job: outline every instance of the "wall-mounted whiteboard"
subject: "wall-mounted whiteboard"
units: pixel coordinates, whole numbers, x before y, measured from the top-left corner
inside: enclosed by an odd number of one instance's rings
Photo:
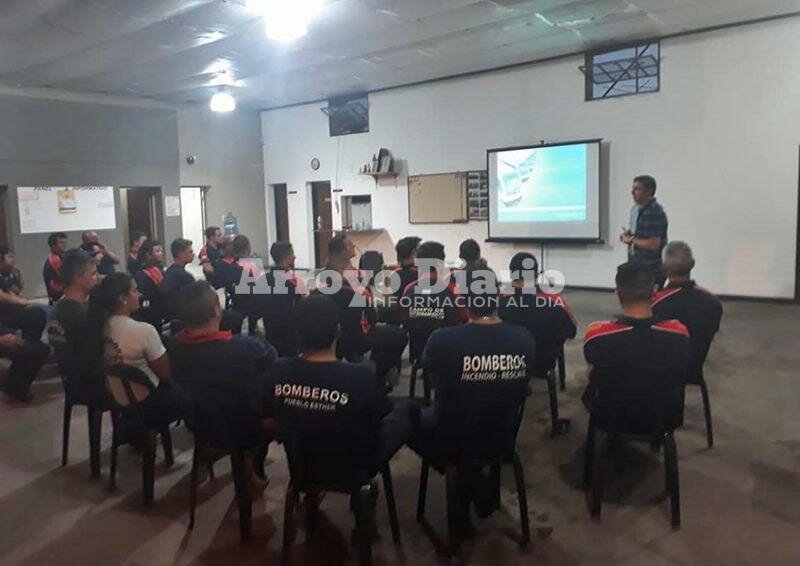
[[[21,234],[44,233],[60,231],[107,230],[116,228],[115,200],[113,186],[37,186],[35,187],[17,187],[17,195]]]

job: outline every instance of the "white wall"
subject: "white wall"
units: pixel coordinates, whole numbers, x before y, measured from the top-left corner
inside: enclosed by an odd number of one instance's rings
[[[236,215],[239,233],[249,236],[254,251],[264,257],[268,249],[265,219],[265,203],[261,141],[258,111],[239,110],[226,114],[211,113],[205,106],[179,111],[178,116],[178,131],[180,155],[181,186],[207,186],[211,188],[206,195],[206,214],[208,225],[221,225],[221,217],[229,211]],[[189,154],[197,156],[194,165],[189,165],[185,158]]]
[[[612,287],[615,266],[625,260],[625,249],[615,241],[620,227],[626,224],[631,203],[630,182],[635,174],[650,173],[659,181],[658,197],[669,215],[671,239],[684,239],[693,246],[697,258],[696,279],[719,294],[786,298],[794,295],[800,129],[800,18],[777,21],[663,41],[660,93],[585,103],[583,76],[578,70],[582,56],[517,69],[371,94],[370,133],[331,139],[319,103],[261,113],[266,185],[282,182],[298,194],[289,195],[290,231],[300,266],[313,265],[313,242],[310,238],[310,180],[329,180],[346,194],[372,194],[374,226],[386,228],[394,240],[412,234],[444,242],[449,257],[456,257],[459,242],[466,237],[486,238],[486,223],[439,225],[409,225],[405,177],[376,187],[372,179],[356,176],[359,167],[385,146],[415,174],[485,168],[486,148],[550,141],[603,137],[609,144],[609,190],[606,245],[547,247],[547,267],[564,271],[569,285]],[[506,269],[509,257],[526,245],[486,244],[482,246],[491,266]],[[321,159],[321,168],[314,173],[309,164],[313,156]],[[334,208],[334,223],[341,220]]]

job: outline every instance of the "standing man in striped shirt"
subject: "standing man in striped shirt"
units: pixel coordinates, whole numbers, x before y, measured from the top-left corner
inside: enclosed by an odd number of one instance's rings
[[[667,243],[668,219],[663,207],[655,199],[656,181],[652,176],[642,175],[634,178],[631,192],[635,203],[630,214],[630,225],[620,236],[620,241],[628,245],[629,249],[629,260],[642,265],[651,271],[659,289],[663,287],[665,279],[661,269],[661,253]]]

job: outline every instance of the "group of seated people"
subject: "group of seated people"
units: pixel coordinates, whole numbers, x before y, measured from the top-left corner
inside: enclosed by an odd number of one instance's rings
[[[250,242],[245,236],[223,239],[218,228],[211,227],[200,255],[207,281],[196,281],[184,268],[194,257],[192,242],[179,237],[169,246],[174,263],[165,270],[161,243],[135,237],[128,265],[134,274],[113,271],[118,259],[89,231],[81,248],[67,251],[63,234],[50,235],[51,254],[44,268],[53,304],[47,336],[75,387],[89,398],[103,398],[102,368],[121,363],[140,368],[152,382],[154,391],[139,412],[155,430],[183,418],[192,429],[204,426],[197,411],[223,411],[239,446],[263,450],[272,440],[281,440],[281,423],[319,431],[320,445],[330,429],[351,434],[365,470],[375,473],[405,444],[427,459],[454,457],[474,449],[457,423],[476,425],[493,414],[507,433],[515,437],[528,389],[528,379],[550,371],[565,340],[575,337],[578,325],[562,296],[546,292],[538,286],[539,271],[535,255],[521,251],[510,259],[511,285],[503,290],[473,239],[460,247],[462,270],[446,269],[444,245],[409,236],[397,242],[397,266],[384,266],[385,282],[363,276],[353,264],[356,248],[345,233],[331,239],[327,266],[311,293],[294,273],[294,253],[289,242],[275,242],[270,249],[274,265],[263,270],[250,259]],[[689,277],[695,261],[687,244],[672,241],[664,251],[664,270],[670,284],[656,295],[652,270],[632,262],[618,267],[615,289],[623,314],[612,321],[589,324],[583,350],[592,370],[583,401],[590,412],[603,409],[593,377],[599,369],[630,364],[671,369],[691,382],[699,373],[722,314],[720,302]],[[4,391],[27,390],[49,349],[40,341],[45,309],[36,310],[36,325],[19,325],[37,309],[18,296],[22,281],[5,260],[0,265],[0,324],[25,328],[22,336],[0,329],[0,353],[16,361],[3,384]],[[387,396],[410,336],[421,366],[432,375],[435,397],[431,405]],[[464,535],[472,531],[469,509],[472,502],[481,516],[492,512],[496,504],[489,478],[474,470],[460,477],[457,524]],[[266,339],[240,334],[242,316],[263,318]],[[232,308],[223,308],[217,289],[227,287]],[[162,333],[164,320],[174,321],[171,335]],[[370,352],[374,368],[362,360]],[[256,293],[264,284],[271,292]]]

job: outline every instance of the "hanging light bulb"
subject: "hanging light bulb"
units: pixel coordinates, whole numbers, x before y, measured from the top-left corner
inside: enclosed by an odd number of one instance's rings
[[[211,98],[209,106],[212,111],[221,113],[226,112],[230,112],[236,109],[236,103],[234,97],[228,92],[224,90],[219,90]]]
[[[248,0],[247,6],[250,10],[263,16],[265,23],[266,34],[270,39],[281,42],[288,42],[303,36],[307,34],[309,21],[322,8],[322,0]]]

